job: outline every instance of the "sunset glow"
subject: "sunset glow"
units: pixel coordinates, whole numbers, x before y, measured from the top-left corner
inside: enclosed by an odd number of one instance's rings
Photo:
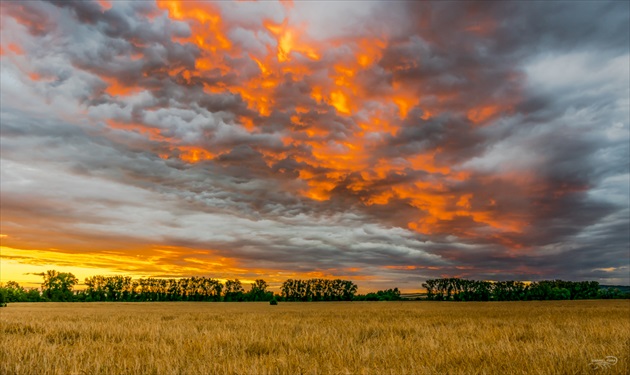
[[[34,273],[53,268],[85,275],[101,273],[169,277],[200,275],[249,281],[262,277],[275,285],[290,277],[346,277],[365,287],[395,287],[414,291],[428,277],[535,280],[544,278],[585,279],[613,283],[629,283],[629,67],[627,3],[579,3],[551,12],[545,4],[469,2],[456,3],[402,2],[199,2],[195,1],[99,2],[3,2],[1,17],[2,167],[1,171],[2,281],[37,282]],[[586,35],[573,35],[588,21],[598,30]],[[548,14],[573,13],[574,17],[557,22]]]

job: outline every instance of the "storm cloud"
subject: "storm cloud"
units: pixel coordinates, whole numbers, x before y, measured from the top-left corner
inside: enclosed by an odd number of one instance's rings
[[[263,278],[278,283],[289,277],[347,277],[366,288],[397,287],[414,291],[425,278],[451,276],[498,280],[535,280],[557,278],[629,284],[630,232],[630,25],[630,4],[622,2],[548,3],[506,2],[387,3],[241,2],[8,2],[1,4],[1,212],[3,261],[33,265],[90,267],[140,275]]]

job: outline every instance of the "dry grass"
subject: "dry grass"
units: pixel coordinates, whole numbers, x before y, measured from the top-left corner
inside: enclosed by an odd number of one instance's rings
[[[0,310],[0,373],[6,374],[330,374],[629,374],[630,332],[630,300],[620,301],[508,302],[502,303],[379,302],[349,303],[281,303],[277,306],[261,303],[73,303],[12,304]],[[613,355],[619,362],[607,369],[593,370],[590,366],[591,360]]]

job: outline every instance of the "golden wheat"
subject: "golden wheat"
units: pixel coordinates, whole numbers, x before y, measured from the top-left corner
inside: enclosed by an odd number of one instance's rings
[[[423,302],[392,302],[280,303],[277,307],[264,303],[16,303],[0,310],[1,374],[432,374],[625,374],[629,373],[630,325],[630,301],[594,301],[475,303]],[[595,370],[591,360],[603,358],[615,355],[618,363]]]

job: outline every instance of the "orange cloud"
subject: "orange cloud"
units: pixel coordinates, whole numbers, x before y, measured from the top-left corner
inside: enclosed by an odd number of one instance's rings
[[[287,14],[281,24],[265,18],[256,32],[271,36],[276,44],[266,44],[266,54],[246,50],[229,36],[230,25],[225,22],[221,7],[213,3],[158,1],[158,6],[166,10],[172,19],[187,22],[193,31],[189,37],[176,41],[196,45],[200,52],[193,70],[178,68],[170,71],[171,75],[181,76],[189,84],[193,79],[216,78],[203,81],[203,91],[209,95],[235,94],[246,103],[252,114],[239,114],[237,123],[251,133],[259,132],[260,125],[273,115],[286,115],[293,127],[285,127],[282,138],[285,148],[281,150],[257,148],[269,168],[288,158],[298,161],[297,178],[304,183],[293,192],[317,201],[328,201],[338,191],[351,191],[366,206],[384,206],[395,200],[406,200],[419,214],[407,223],[408,228],[424,233],[441,233],[452,223],[465,219],[498,232],[520,232],[526,225],[526,220],[497,218],[495,210],[476,207],[472,202],[472,192],[450,194],[447,187],[467,179],[470,174],[439,161],[441,154],[448,152],[441,148],[391,158],[375,156],[370,150],[382,148],[387,137],[396,137],[404,120],[408,119],[412,110],[421,108],[415,115],[427,122],[447,111],[460,113],[473,124],[485,124],[510,108],[512,99],[490,101],[484,100],[454,104],[460,96],[457,90],[427,91],[427,100],[423,100],[425,94],[417,83],[396,76],[403,70],[420,68],[424,63],[403,57],[391,67],[392,77],[377,90],[367,87],[366,75],[373,74],[375,65],[381,64],[388,48],[407,46],[402,42],[389,40],[387,34],[316,42],[310,38],[308,24],[293,25],[289,16],[293,3],[284,3]],[[155,130],[133,125],[126,125],[155,139],[170,143],[169,150],[158,153],[161,158],[176,157],[189,163],[216,159],[216,154],[199,145],[175,144]],[[328,113],[331,109],[354,125],[344,132],[343,138],[331,128],[330,120],[320,120],[312,114]],[[393,173],[402,176],[420,173],[439,176],[440,182],[419,181],[387,182]],[[292,108],[281,95],[286,84],[309,83],[303,95],[291,97]],[[486,35],[496,26],[491,19],[484,18],[484,22],[466,26],[471,33]],[[108,94],[122,96],[131,95],[134,91],[115,80],[109,80]],[[234,71],[227,60],[239,59],[250,70]],[[460,236],[477,236],[474,230],[453,228]],[[341,46],[348,52],[331,57],[326,53]],[[319,71],[320,77],[311,81],[310,76]]]
[[[227,142],[215,147],[213,129],[185,135],[148,122],[133,110],[129,120],[112,117],[104,120],[111,132],[105,136],[121,144],[135,146],[162,159],[161,166],[176,160],[198,167],[221,165],[232,150],[245,145],[262,161],[251,174],[265,174],[289,194],[315,206],[337,199],[379,218],[379,212],[394,211],[396,225],[425,235],[448,234],[467,239],[489,239],[515,250],[521,246],[511,235],[525,232],[529,224],[528,209],[502,210],[503,198],[480,194],[477,187],[465,184],[475,172],[465,169],[458,160],[447,156],[460,145],[451,143],[448,135],[431,129],[452,125],[464,136],[510,111],[517,98],[513,96],[472,95],[464,98],[458,83],[482,75],[476,67],[448,77],[416,72],[436,62],[420,60],[416,49],[404,54],[411,41],[379,31],[369,35],[337,37],[333,40],[321,40],[306,23],[292,22],[293,2],[284,2],[282,23],[265,18],[248,25],[232,26],[221,3],[159,0],[156,5],[175,22],[187,24],[191,34],[181,33],[169,40],[172,50],[165,48],[159,59],[170,63],[170,55],[180,51],[186,57],[176,63],[143,67],[143,76],[132,82],[104,69],[89,71],[107,83],[104,92],[118,101],[115,106],[128,108],[144,89],[156,98],[154,106],[175,109],[188,106],[215,112],[223,127],[217,131]],[[54,239],[59,254],[73,254],[74,264],[103,270],[108,263],[112,269],[179,275],[214,272],[235,275],[257,273],[271,275],[278,281],[288,275],[279,270],[255,270],[236,259],[224,259],[212,251],[199,257],[187,255],[192,249],[153,247],[140,243],[116,243],[118,249],[128,246],[141,260],[121,255],[105,255],[106,247],[89,254],[89,240],[73,248],[71,236]],[[41,249],[37,256],[59,266],[68,265],[61,256],[53,256],[41,240],[17,238],[11,242],[14,255],[22,249]],[[143,49],[143,40],[129,40],[132,50],[126,60],[139,66],[151,57]],[[497,25],[490,20],[464,27],[472,36],[490,35]],[[2,58],[24,60],[24,50],[16,43],[3,44]],[[256,43],[253,48],[237,37],[234,29],[251,31]],[[307,277],[333,277],[325,270],[296,275]],[[422,35],[423,47],[440,49],[428,35]],[[25,69],[23,73],[35,82],[47,77]],[[575,185],[559,188],[556,198],[574,192]],[[248,169],[249,156],[233,163],[239,168]],[[103,13],[116,3],[99,1]],[[517,193],[526,198],[536,192],[525,189]],[[533,181],[517,181],[515,185],[532,186]],[[491,186],[493,181],[479,178],[480,184]],[[277,176],[294,176],[289,184]],[[42,224],[32,217],[28,223],[36,227]],[[361,270],[349,269],[338,272],[354,274]],[[435,84],[438,79],[448,80],[448,85]],[[519,79],[504,73],[507,81]],[[143,145],[133,143],[142,138]]]

